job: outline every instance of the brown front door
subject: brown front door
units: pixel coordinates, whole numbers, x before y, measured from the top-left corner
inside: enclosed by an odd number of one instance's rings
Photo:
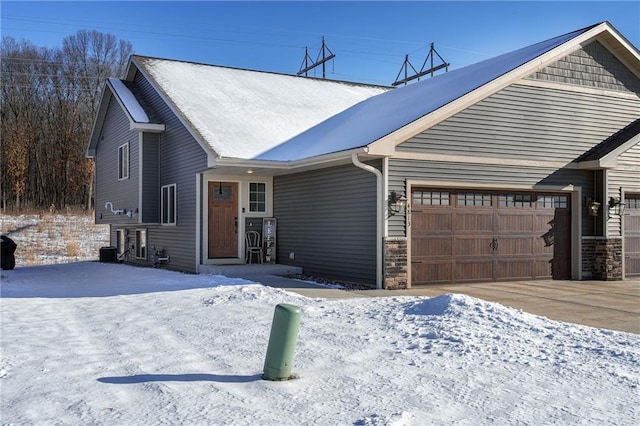
[[[238,257],[238,184],[227,182],[208,182],[208,197],[209,201],[208,212],[208,258],[233,258]]]

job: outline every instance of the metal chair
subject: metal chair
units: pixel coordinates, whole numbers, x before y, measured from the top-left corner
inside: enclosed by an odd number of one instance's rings
[[[263,264],[263,249],[261,243],[261,239],[260,234],[256,231],[247,231],[245,237],[245,263],[252,263],[252,258],[254,253],[259,255],[259,262]]]

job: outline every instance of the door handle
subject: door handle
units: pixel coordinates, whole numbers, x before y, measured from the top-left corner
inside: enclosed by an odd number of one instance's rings
[[[234,233],[237,234],[238,232],[238,218],[236,217],[234,217]]]
[[[491,249],[494,251],[498,249],[499,243],[497,239],[495,237],[490,244],[489,243]]]

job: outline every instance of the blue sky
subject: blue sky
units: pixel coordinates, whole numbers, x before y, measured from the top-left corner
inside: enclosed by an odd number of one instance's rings
[[[294,74],[300,69],[307,47],[313,60],[318,56],[322,35],[336,58],[327,64],[327,78],[390,85],[400,72],[406,53],[413,67],[420,69],[433,41],[438,52],[455,69],[484,59],[603,21],[610,21],[635,47],[640,47],[640,1],[574,1],[566,2],[544,1],[533,2],[437,1],[387,2],[378,1],[332,2],[300,2],[136,1],[15,2],[3,0],[0,5],[2,35],[30,41],[37,46],[60,47],[63,38],[84,29],[106,32],[131,42],[137,54],[229,66]],[[322,76],[318,70],[309,75]]]

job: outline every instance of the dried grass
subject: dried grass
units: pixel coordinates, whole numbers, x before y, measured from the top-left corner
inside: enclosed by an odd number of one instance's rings
[[[80,244],[76,241],[67,241],[66,246],[67,256],[73,258],[77,258],[80,254]]]

